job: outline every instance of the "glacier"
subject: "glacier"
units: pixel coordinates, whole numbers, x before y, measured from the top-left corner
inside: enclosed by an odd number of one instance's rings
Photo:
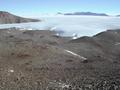
[[[52,30],[60,32],[64,32],[61,34],[64,36],[71,36],[75,34],[77,34],[78,37],[85,36],[92,36],[96,34],[97,33],[110,29],[120,29],[120,17],[110,16],[40,16],[42,17],[38,17],[43,21],[41,22],[32,22],[28,23],[12,24],[2,24],[0,25],[0,29],[14,27],[20,28],[24,28],[30,30]]]

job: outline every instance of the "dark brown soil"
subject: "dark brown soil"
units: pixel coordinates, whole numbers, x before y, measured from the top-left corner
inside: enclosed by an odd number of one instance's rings
[[[120,59],[119,61],[120,49],[119,45],[120,39],[120,31],[118,30],[111,30],[104,32],[103,32],[92,37],[85,37],[79,38],[75,40],[71,40],[71,38],[63,37],[59,37],[55,35],[55,32],[47,31],[41,31],[37,30],[33,31],[26,30],[24,31],[3,29],[5,30],[0,30],[0,90],[120,90]],[[87,58],[88,59],[84,60],[81,58],[71,54],[65,51],[65,49],[69,50],[75,53]]]

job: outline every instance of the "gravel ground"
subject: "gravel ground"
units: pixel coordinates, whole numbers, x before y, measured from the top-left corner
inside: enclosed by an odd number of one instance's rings
[[[34,30],[36,31],[22,30],[22,31],[14,29],[11,30],[7,29],[3,29],[5,30],[0,30],[0,90],[120,90],[120,65],[119,55],[120,49],[119,45],[120,39],[120,31],[118,30],[111,30],[104,32],[98,34],[92,37],[83,37],[73,40],[70,39],[72,38],[56,36],[55,32],[47,31],[48,30],[44,31]]]

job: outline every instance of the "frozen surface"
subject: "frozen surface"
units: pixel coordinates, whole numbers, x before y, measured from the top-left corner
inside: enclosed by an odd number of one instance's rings
[[[120,18],[118,17],[111,17],[95,16],[55,16],[51,17],[53,16],[47,17],[47,16],[45,17],[41,17],[39,18],[43,21],[41,22],[26,23],[16,24],[4,24],[0,25],[0,28],[18,27],[21,28],[27,28],[31,29],[30,28],[42,30],[55,30],[61,32],[61,31],[65,33],[62,33],[63,35],[70,36],[74,34],[78,34],[78,36],[91,36],[102,31],[104,31],[108,29],[119,29],[120,27]]]

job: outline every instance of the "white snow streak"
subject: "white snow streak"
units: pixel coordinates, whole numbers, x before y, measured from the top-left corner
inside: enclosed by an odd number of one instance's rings
[[[78,57],[84,60],[88,59],[75,53],[71,51],[65,49],[66,52]]]
[[[114,45],[120,45],[120,42],[118,42]]]

